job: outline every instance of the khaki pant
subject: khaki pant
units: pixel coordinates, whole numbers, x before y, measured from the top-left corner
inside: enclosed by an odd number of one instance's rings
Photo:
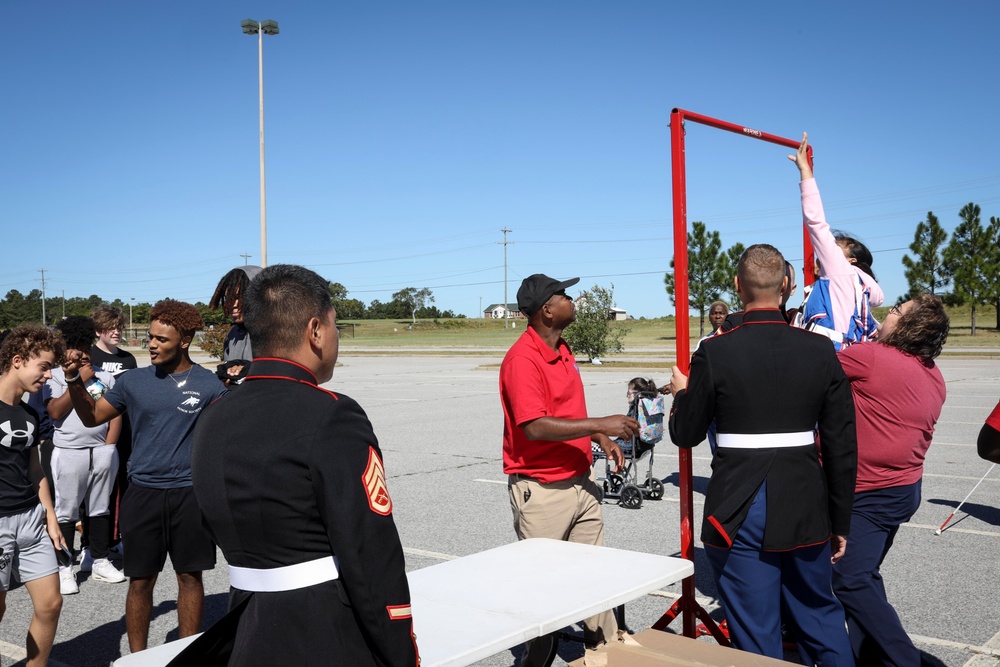
[[[603,521],[600,501],[601,492],[591,474],[553,483],[542,483],[523,475],[509,475],[508,487],[515,531],[519,539],[536,538],[547,538],[592,545],[603,546]],[[608,610],[584,620],[584,639],[587,647],[599,646],[617,635],[618,626],[612,611]],[[522,667],[545,664],[545,658],[556,649],[553,634],[525,644],[525,655],[521,663]]]

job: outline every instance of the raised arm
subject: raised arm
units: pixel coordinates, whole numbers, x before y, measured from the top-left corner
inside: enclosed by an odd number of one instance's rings
[[[855,287],[860,274],[845,255],[843,250],[836,240],[826,219],[821,197],[808,160],[808,136],[805,132],[797,153],[793,156],[788,156],[798,167],[800,174],[800,191],[803,222],[809,235],[820,268],[819,276],[829,280],[829,289],[834,327],[837,331],[847,332],[849,322],[855,311]],[[871,303],[875,305],[882,303],[882,291],[872,278],[864,282],[872,291]]]
[[[68,351],[66,360],[63,365],[68,394],[72,402],[73,409],[75,409],[83,424],[88,427],[93,427],[103,424],[120,415],[118,411],[103,397],[95,402],[86,389],[81,374],[81,370],[85,364],[82,360],[79,351]]]

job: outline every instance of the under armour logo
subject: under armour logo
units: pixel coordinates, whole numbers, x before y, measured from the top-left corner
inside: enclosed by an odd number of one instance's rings
[[[195,407],[200,403],[200,399],[193,396],[183,401],[181,405],[184,406],[188,406]]]
[[[0,424],[0,431],[6,434],[0,440],[0,444],[6,447],[10,447],[16,444],[19,447],[28,447],[32,444],[35,427],[33,423],[27,422],[24,429],[14,429],[10,420]]]

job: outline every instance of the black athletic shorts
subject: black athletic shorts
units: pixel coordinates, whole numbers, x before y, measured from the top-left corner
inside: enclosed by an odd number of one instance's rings
[[[216,549],[203,520],[192,486],[168,489],[153,489],[131,484],[123,497],[120,512],[120,524],[125,551],[124,572],[127,577],[150,577],[162,571],[168,553],[175,572],[198,572],[213,569],[216,562]]]

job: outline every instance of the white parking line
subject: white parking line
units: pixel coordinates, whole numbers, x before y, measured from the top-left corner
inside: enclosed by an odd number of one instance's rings
[[[924,472],[923,476],[926,477],[945,478],[949,479],[978,480],[982,479],[981,477],[953,475],[929,473]],[[996,478],[987,478],[982,481],[993,482],[1000,482],[1000,479]]]
[[[0,656],[16,661],[26,660],[27,655],[26,650],[22,647],[0,640]],[[50,657],[47,663],[50,667],[70,667],[70,665],[54,659]]]
[[[942,534],[952,533],[951,532],[984,536],[995,537],[1000,537],[1000,532],[984,531],[978,530],[947,527]],[[905,527],[937,531],[940,526],[935,526],[923,524],[905,523],[901,526]]]
[[[410,554],[416,556],[432,558],[443,560],[454,560],[459,558],[459,556],[437,552],[430,551],[412,548],[403,548],[404,553]]]

